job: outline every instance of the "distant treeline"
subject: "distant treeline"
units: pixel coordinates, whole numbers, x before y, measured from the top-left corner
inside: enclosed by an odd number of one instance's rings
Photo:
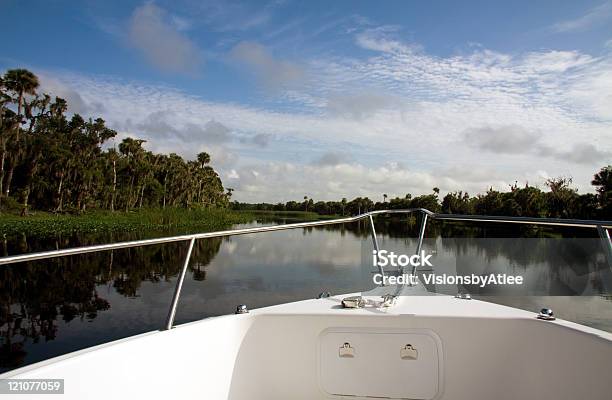
[[[409,194],[391,199],[385,194],[381,194],[381,201],[374,201],[366,197],[358,197],[349,201],[345,197],[340,201],[315,201],[305,196],[302,202],[292,201],[274,204],[266,203],[251,204],[234,201],[230,204],[232,208],[238,210],[299,211],[310,211],[325,215],[354,215],[370,211],[388,209],[425,208],[433,212],[464,214],[514,216],[612,220],[612,166],[606,166],[596,173],[591,183],[596,187],[596,193],[579,194],[577,190],[571,187],[572,178],[562,178],[550,179],[545,183],[549,191],[543,191],[536,187],[527,185],[520,187],[516,184],[512,185],[506,193],[491,189],[484,194],[472,196],[462,191],[448,193],[440,200],[438,188],[433,188],[433,193],[414,197]]]
[[[38,77],[26,69],[12,69],[0,77],[0,207],[19,208],[24,215],[29,207],[41,210],[58,211],[67,210],[82,211],[90,208],[127,211],[133,208],[200,205],[207,207],[225,207],[229,202],[231,191],[225,192],[218,174],[209,166],[210,156],[206,153],[199,153],[196,160],[186,161],[176,154],[156,154],[142,148],[143,140],[126,138],[115,148],[103,149],[104,143],[118,134],[107,127],[103,119],[85,119],[77,113],[67,117],[68,104],[64,99],[37,92],[39,84]]]

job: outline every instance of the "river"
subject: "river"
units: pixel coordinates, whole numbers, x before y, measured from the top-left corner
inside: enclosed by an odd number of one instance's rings
[[[187,243],[174,243],[5,266],[0,269],[0,300],[2,304],[0,319],[0,371],[5,371],[80,349],[160,328],[164,323],[180,269],[187,250]],[[280,303],[313,298],[325,290],[335,294],[357,292],[373,286],[372,243],[368,224],[362,222],[334,226],[289,230],[198,241],[195,246],[176,316],[177,324],[233,312],[238,304],[245,304],[251,309]],[[460,290],[470,292],[473,297],[536,312],[544,306],[552,308],[558,317],[612,332],[612,280],[596,233],[582,230],[558,232],[494,226],[479,228],[458,223],[441,225],[434,222],[428,226],[424,250],[432,254],[435,273],[482,275],[504,273],[524,276],[525,284],[519,287],[458,287],[454,285],[429,287],[437,292],[453,294]],[[175,234],[184,232],[148,232],[143,234],[95,234],[53,238],[21,237],[6,238],[3,244],[4,255]],[[418,222],[399,219],[379,219],[376,223],[380,248],[411,254],[417,245]],[[298,221],[279,216],[267,215],[236,228]]]

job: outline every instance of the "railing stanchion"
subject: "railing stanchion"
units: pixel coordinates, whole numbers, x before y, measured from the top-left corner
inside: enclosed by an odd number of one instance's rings
[[[422,218],[419,235],[416,252],[417,255],[420,255],[424,238],[426,225],[428,217],[428,213],[422,212]],[[416,265],[414,265],[412,271],[412,276],[416,276],[416,269],[417,269]]]
[[[598,224],[597,229],[599,234],[602,240],[602,245],[603,245],[606,252],[606,256],[610,269],[612,269],[612,241],[610,237],[610,235],[607,228],[605,228]]]
[[[167,330],[171,329],[174,323],[175,316],[178,303],[180,296],[181,291],[193,248],[195,241],[195,237],[192,237],[189,243],[187,254],[185,258],[183,267],[178,278],[172,301],[165,325],[163,329]]]
[[[378,266],[379,272],[382,276],[383,278],[384,276],[384,272],[383,268],[378,262],[378,257],[379,247],[377,239],[376,232],[372,215],[370,214],[369,216],[371,232],[372,239],[374,248],[376,252],[376,265]],[[384,285],[384,279],[382,285],[383,287]]]

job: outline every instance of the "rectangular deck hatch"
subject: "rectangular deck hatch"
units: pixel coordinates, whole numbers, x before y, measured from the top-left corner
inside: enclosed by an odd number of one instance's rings
[[[401,399],[435,399],[441,391],[442,349],[439,337],[432,331],[425,329],[393,330],[365,328],[331,328],[322,332],[319,338],[319,384],[322,390],[330,395]]]

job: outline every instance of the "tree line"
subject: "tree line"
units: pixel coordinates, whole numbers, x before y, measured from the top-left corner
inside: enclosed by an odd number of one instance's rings
[[[90,208],[127,211],[144,207],[190,207],[194,206],[225,207],[229,202],[231,190],[225,192],[220,177],[210,165],[210,156],[202,151],[195,160],[185,160],[177,154],[159,154],[148,151],[143,147],[144,140],[127,137],[117,147],[108,147],[108,141],[118,135],[101,118],[87,119],[78,114],[67,115],[68,105],[65,99],[38,92],[39,78],[26,69],[11,69],[0,76],[0,208],[20,208],[23,215],[31,208],[52,211],[84,211]]]
[[[382,194],[379,202],[366,197],[358,197],[349,201],[345,198],[339,201],[316,201],[304,195],[303,201],[291,201],[284,203],[248,203],[232,202],[231,207],[238,210],[291,211],[313,212],[324,215],[354,215],[376,210],[391,209],[424,208],[434,212],[465,214],[512,216],[566,218],[612,220],[612,166],[608,165],[597,172],[591,182],[597,192],[581,194],[571,186],[573,179],[563,177],[546,180],[547,191],[527,184],[522,188],[516,183],[510,186],[508,191],[503,192],[490,189],[485,193],[472,196],[463,191],[450,192],[440,199],[440,189],[433,188],[433,193],[414,197],[410,194],[389,199],[387,194]]]

